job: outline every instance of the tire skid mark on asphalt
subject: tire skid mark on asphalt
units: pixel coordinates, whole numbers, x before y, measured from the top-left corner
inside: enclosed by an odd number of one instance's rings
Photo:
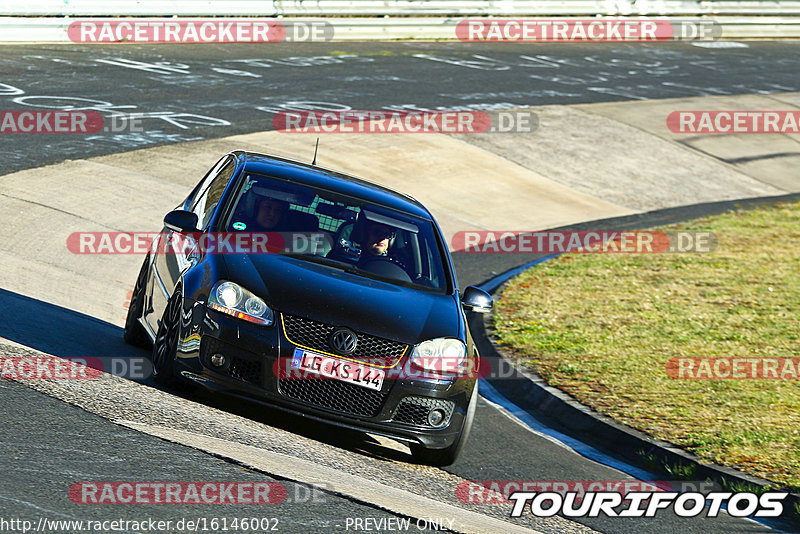
[[[101,224],[96,221],[72,212],[50,205],[33,200],[27,199],[21,197],[0,192],[0,196],[13,200],[47,209],[84,221],[94,224]],[[120,231],[116,228],[106,227],[110,229]]]
[[[45,513],[56,515],[74,520],[81,520],[74,516],[62,513],[48,508],[44,508],[30,502],[2,495],[0,495],[0,500],[3,500],[16,503],[17,504],[33,508],[41,512],[47,512]]]

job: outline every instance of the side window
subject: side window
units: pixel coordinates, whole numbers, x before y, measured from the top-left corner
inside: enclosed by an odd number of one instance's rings
[[[230,157],[229,156],[225,156],[218,161],[206,174],[200,182],[194,188],[183,204],[185,210],[192,210],[197,200],[205,190],[210,182],[219,172],[225,163],[229,161]]]
[[[192,211],[198,215],[198,229],[205,230],[228,183],[232,177],[235,166],[233,160],[229,159],[220,170],[218,174],[213,178],[209,177],[210,181],[208,184],[203,184],[204,190],[200,191],[192,207]]]
[[[433,251],[428,245],[428,241],[424,241],[423,246],[425,251],[424,260],[426,265],[422,272],[422,276],[427,276],[430,278],[432,287],[441,287],[443,281],[440,278],[440,270],[437,266],[437,258],[434,258]]]

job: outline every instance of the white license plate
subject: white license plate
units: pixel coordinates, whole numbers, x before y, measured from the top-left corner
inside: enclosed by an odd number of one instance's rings
[[[291,364],[292,368],[309,372],[326,378],[339,380],[377,391],[381,390],[385,375],[385,371],[355,362],[335,358],[295,348]]]

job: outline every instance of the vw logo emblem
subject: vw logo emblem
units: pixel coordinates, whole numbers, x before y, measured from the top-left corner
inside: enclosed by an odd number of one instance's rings
[[[338,353],[344,355],[350,354],[355,351],[357,344],[357,337],[355,333],[346,328],[337,328],[330,336],[329,341],[332,348]]]

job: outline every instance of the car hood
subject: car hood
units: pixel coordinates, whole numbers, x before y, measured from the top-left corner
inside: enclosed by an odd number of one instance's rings
[[[259,255],[233,255],[224,257],[230,279],[262,297],[276,311],[305,317],[333,325],[346,326],[354,330],[408,344],[415,344],[424,340],[439,337],[461,337],[463,328],[458,302],[454,295],[439,294],[400,286],[348,273],[331,267],[277,254]]]

